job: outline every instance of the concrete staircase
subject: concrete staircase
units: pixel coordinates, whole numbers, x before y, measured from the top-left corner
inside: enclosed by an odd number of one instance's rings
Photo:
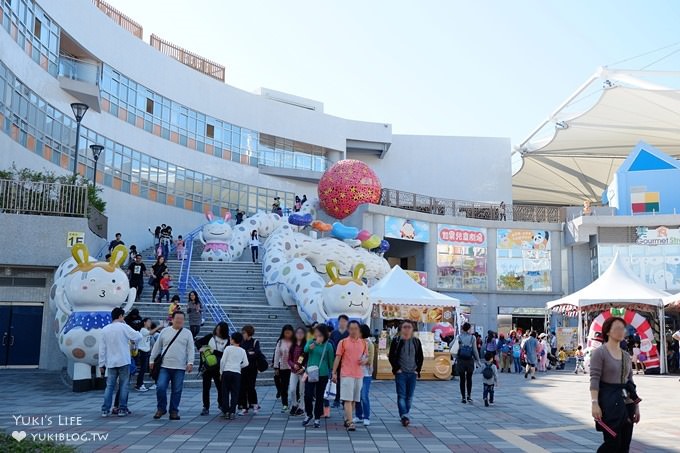
[[[239,304],[268,306],[263,285],[263,274],[261,264],[248,262],[235,262],[231,263],[217,262],[191,261],[190,276],[201,277],[220,304]],[[179,279],[180,269],[180,263],[175,260],[168,260],[168,270],[175,280]]]
[[[259,340],[262,351],[270,364],[273,357],[274,349],[282,327],[286,324],[290,324],[295,328],[303,325],[295,308],[268,306],[264,291],[261,263],[254,264],[248,261],[240,261],[231,263],[205,262],[199,260],[203,245],[195,242],[190,274],[194,277],[201,277],[237,329],[249,324],[255,327],[255,337]],[[148,317],[157,322],[166,322],[168,303],[150,303],[152,289],[147,286],[144,290],[142,302],[133,304],[139,310],[142,317]],[[176,258],[175,252],[171,252],[167,263],[169,271],[175,281],[171,294],[176,294],[181,264]],[[205,323],[200,332],[199,336],[207,335],[213,331],[215,323],[207,312],[204,316]],[[273,372],[271,368],[258,376],[258,385],[273,385]],[[201,379],[195,372],[185,378],[187,386],[200,386]],[[145,263],[150,268],[154,252],[152,248],[142,251]],[[186,307],[186,295],[181,302],[182,307]],[[198,352],[195,359],[195,365],[199,366]]]

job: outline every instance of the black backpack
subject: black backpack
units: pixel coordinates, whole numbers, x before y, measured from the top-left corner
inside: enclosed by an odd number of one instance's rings
[[[472,336],[472,341],[468,344],[464,345],[459,335],[458,339],[459,345],[459,350],[457,356],[460,359],[468,360],[473,358],[473,351],[472,342],[477,340]]]
[[[494,377],[494,373],[492,368],[492,364],[487,363],[482,371],[482,376],[486,379],[491,379]]]

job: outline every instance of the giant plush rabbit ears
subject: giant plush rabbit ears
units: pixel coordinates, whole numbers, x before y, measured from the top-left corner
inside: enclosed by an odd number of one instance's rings
[[[326,264],[326,270],[331,282],[336,283],[342,282],[343,280],[340,276],[340,272],[338,267],[336,263],[332,261]],[[361,283],[366,271],[364,263],[359,263],[354,266],[351,279]],[[347,278],[346,281],[350,281]]]
[[[77,266],[70,273],[74,273],[77,271],[88,272],[95,267],[103,268],[110,272],[112,272],[124,263],[128,255],[127,248],[123,245],[117,245],[111,252],[110,260],[106,263],[89,261],[89,252],[88,247],[84,244],[77,244],[72,247],[71,253],[77,264]]]
[[[78,243],[73,246],[71,252],[72,255],[78,265],[81,265],[85,263],[88,263],[89,259],[89,251],[86,245],[82,243]]]
[[[127,248],[123,245],[118,245],[111,251],[111,255],[109,261],[109,265],[112,267],[120,267],[125,261],[128,255]]]
[[[357,263],[353,269],[353,279],[356,281],[362,281],[363,276],[364,276],[366,271],[365,266],[363,263]]]
[[[330,279],[333,283],[337,283],[340,279],[339,269],[336,263],[332,261],[326,264],[326,270],[328,275]]]
[[[211,211],[207,211],[205,214],[208,221],[211,222],[216,219],[214,215]],[[224,221],[227,222],[231,219],[231,213],[228,211],[227,211],[224,217]]]

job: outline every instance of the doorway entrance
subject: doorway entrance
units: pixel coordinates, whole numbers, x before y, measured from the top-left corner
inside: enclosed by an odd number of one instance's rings
[[[39,363],[43,312],[43,304],[37,303],[8,303],[0,302],[0,335],[2,339],[0,347],[0,367],[38,367]]]

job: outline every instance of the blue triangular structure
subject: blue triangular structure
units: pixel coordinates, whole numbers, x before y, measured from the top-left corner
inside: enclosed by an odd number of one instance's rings
[[[641,149],[633,162],[627,171],[636,171],[659,170],[674,169],[676,167],[670,163],[665,161],[643,149]]]
[[[680,162],[656,148],[642,141],[640,141],[634,148],[618,169],[617,173],[661,170],[680,169]]]

